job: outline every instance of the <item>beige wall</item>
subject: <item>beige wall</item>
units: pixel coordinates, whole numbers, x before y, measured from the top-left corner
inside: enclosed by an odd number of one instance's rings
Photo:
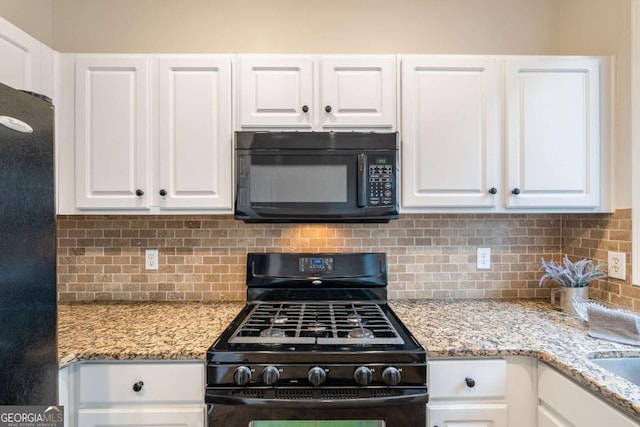
[[[7,20],[32,36],[49,46],[53,46],[52,33],[53,22],[52,7],[52,0],[0,0],[0,16]]]
[[[126,52],[323,53],[553,53],[556,44],[558,0],[305,0],[273,0],[269,1],[243,0],[55,0],[54,11],[54,49],[64,52]]]

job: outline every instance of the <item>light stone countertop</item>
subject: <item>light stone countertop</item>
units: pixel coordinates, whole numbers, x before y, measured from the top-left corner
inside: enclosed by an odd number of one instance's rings
[[[624,411],[640,420],[640,387],[611,374],[589,361],[587,355],[594,352],[622,351],[640,356],[640,348],[592,338],[587,335],[588,327],[579,318],[555,311],[547,302],[528,300],[461,300],[451,301],[429,300],[391,300],[390,305],[427,351],[429,358],[444,357],[530,356],[545,362],[572,378]],[[82,360],[169,360],[205,359],[208,348],[245,305],[241,302],[208,303],[186,302],[137,302],[133,303],[94,303],[60,304],[58,310],[58,347],[60,367]]]

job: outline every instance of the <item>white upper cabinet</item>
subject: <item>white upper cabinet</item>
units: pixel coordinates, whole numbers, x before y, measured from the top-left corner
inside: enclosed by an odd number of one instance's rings
[[[146,57],[78,55],[75,66],[75,123],[76,127],[75,140],[75,199],[77,208],[147,209],[150,205],[150,111],[151,107],[150,92],[150,61]]]
[[[311,57],[295,56],[285,58],[257,55],[241,55],[239,61],[239,120],[242,127],[250,128],[257,127],[270,127],[274,126],[288,128],[311,129],[313,125],[312,120],[312,109],[314,105],[313,92],[313,61]]]
[[[395,130],[396,112],[396,64],[394,55],[307,56],[295,55],[239,55],[238,115],[240,129],[275,129],[310,130],[354,129]]]
[[[157,213],[168,210],[174,213],[206,213],[229,212],[232,207],[232,145],[231,104],[232,88],[231,75],[232,57],[223,55],[105,55],[75,55],[75,107],[74,160],[62,159],[67,164],[74,164],[74,197],[62,196],[63,204],[58,213],[107,213],[114,210],[136,213]],[[70,152],[62,146],[61,153]],[[63,58],[62,64],[70,60]]]
[[[596,59],[524,58],[506,60],[507,172],[509,196],[506,203],[508,208],[549,207],[575,207],[594,208],[600,205],[600,153],[601,145],[600,122],[600,62]]]
[[[434,56],[407,56],[402,59],[402,173],[402,203],[404,207],[495,207],[499,200],[500,179],[499,158],[501,152],[499,69],[496,59],[477,57],[462,58]]]
[[[158,100],[159,112],[159,163],[157,184],[160,209],[194,209],[231,208],[232,189],[231,168],[232,150],[231,139],[231,70],[229,57],[196,56],[182,57],[161,57],[158,62],[159,82]]]
[[[319,124],[323,129],[348,127],[379,128],[391,129],[395,127],[396,115],[396,61],[395,56],[382,56],[331,56],[323,57],[320,61],[320,95]]]
[[[609,153],[611,140],[610,59],[597,57],[423,56],[402,56],[402,212],[510,212],[607,212],[611,210]]]
[[[53,50],[2,18],[0,16],[0,82],[13,88],[35,92],[53,98]]]

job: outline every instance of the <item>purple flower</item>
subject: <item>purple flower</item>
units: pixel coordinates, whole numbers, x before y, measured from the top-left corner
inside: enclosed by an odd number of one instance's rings
[[[567,255],[564,255],[563,264],[558,264],[552,260],[546,263],[544,259],[541,260],[541,269],[544,273],[539,282],[540,287],[548,279],[553,280],[563,287],[586,287],[591,281],[607,277],[607,274],[598,270],[604,266],[603,262],[595,265],[592,260],[585,259],[572,263],[569,259]]]

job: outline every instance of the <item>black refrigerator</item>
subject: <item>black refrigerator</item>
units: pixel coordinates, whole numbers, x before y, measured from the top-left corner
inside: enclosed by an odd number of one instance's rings
[[[0,405],[58,405],[57,380],[58,371],[56,330],[57,320],[56,262],[53,125],[54,107],[45,97],[16,90],[0,83]]]

